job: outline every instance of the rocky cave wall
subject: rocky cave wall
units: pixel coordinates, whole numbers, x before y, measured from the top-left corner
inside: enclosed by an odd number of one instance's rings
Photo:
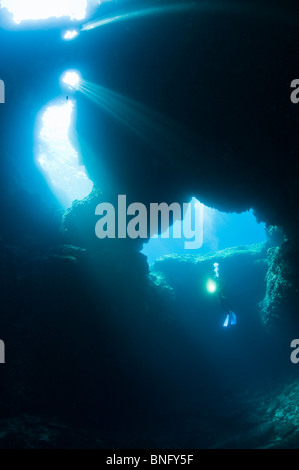
[[[100,244],[94,237],[95,198],[76,204],[64,216],[62,232],[60,228],[62,216],[33,163],[34,126],[37,113],[45,103],[60,93],[57,76],[67,68],[83,68],[93,81],[150,106],[169,118],[166,129],[175,121],[181,130],[174,138],[149,133],[150,141],[144,142],[114,122],[83,96],[77,96],[77,131],[81,141],[84,162],[100,193],[95,193],[98,202],[113,202],[118,194],[126,194],[131,202],[186,202],[191,195],[220,210],[240,212],[252,207],[260,220],[282,228],[287,240],[281,249],[269,246],[266,296],[261,311],[266,325],[286,315],[295,322],[298,297],[298,175],[297,146],[298,110],[290,101],[290,83],[297,73],[293,44],[298,40],[297,23],[282,6],[283,14],[257,14],[255,3],[252,14],[218,12],[203,14],[197,23],[188,13],[165,22],[159,19],[155,24],[121,25],[115,35],[106,40],[104,31],[95,31],[73,44],[61,43],[57,31],[1,31],[2,39],[7,46],[3,52],[3,77],[8,85],[6,106],[1,108],[1,237],[2,333],[8,338],[19,338],[6,346],[16,364],[8,378],[9,385],[1,393],[2,408],[8,414],[30,409],[64,413],[79,419],[93,408],[97,416],[121,413],[138,405],[144,411],[156,408],[153,395],[168,403],[176,373],[169,371],[179,336],[174,327],[169,328],[173,314],[173,289],[166,284],[152,281],[145,258],[139,254],[140,240]],[[163,383],[158,390],[145,379],[154,364],[160,364],[157,373]],[[46,202],[37,199],[33,193],[45,191]],[[122,388],[130,391],[122,397],[115,390]],[[170,347],[169,353],[164,350],[165,336]],[[153,354],[153,340],[157,346]]]

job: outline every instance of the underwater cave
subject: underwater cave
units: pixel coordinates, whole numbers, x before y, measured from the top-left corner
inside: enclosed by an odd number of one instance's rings
[[[59,2],[28,0],[22,2],[0,0],[1,81],[6,98],[0,101],[1,140],[0,203],[0,265],[1,289],[0,336],[0,448],[177,449],[293,449],[299,447],[299,367],[291,343],[298,335],[299,254],[298,249],[298,142],[299,106],[289,98],[299,68],[293,45],[298,39],[298,9],[289,2],[215,1],[120,0]]]

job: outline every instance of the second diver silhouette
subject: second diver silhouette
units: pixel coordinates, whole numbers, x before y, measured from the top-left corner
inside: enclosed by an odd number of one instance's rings
[[[219,302],[222,309],[226,315],[223,325],[223,327],[227,327],[231,325],[236,325],[237,321],[236,315],[226,297],[224,291],[223,283],[222,282],[219,278],[219,263],[214,263],[214,273],[215,273],[214,277],[216,285],[216,294]]]

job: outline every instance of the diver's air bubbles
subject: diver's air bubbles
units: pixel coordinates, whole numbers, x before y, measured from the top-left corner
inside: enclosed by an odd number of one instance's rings
[[[67,90],[74,93],[75,92],[79,89],[80,81],[81,79],[80,75],[77,71],[68,71],[64,73],[62,77],[62,81],[63,85],[67,88]]]
[[[214,269],[215,275],[218,279],[219,277],[219,263],[214,263]]]
[[[63,39],[66,40],[72,40],[76,38],[79,34],[80,33],[76,30],[69,30],[63,33]]]

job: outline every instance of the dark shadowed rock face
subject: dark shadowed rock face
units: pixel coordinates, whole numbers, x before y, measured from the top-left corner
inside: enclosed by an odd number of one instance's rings
[[[267,247],[263,245],[235,248],[197,258],[190,256],[168,256],[158,261],[150,275],[143,255],[104,249],[99,253],[68,245],[60,245],[47,251],[1,244],[1,284],[4,288],[2,297],[1,332],[6,339],[8,368],[1,389],[0,448],[188,448],[296,447],[297,425],[297,411],[294,390],[296,383],[289,379],[287,388],[280,385],[290,363],[283,360],[284,340],[281,334],[268,336],[259,313],[259,303],[266,292]],[[219,262],[227,294],[237,313],[238,329],[229,331],[221,329],[223,314],[216,299],[205,291],[206,278],[213,274],[213,262]]]
[[[152,360],[163,347],[162,335],[169,334],[172,338],[173,300],[171,289],[164,284],[157,283],[149,274],[145,256],[138,253],[104,249],[98,255],[77,247],[62,245],[51,249],[28,247],[9,246],[2,243],[0,255],[0,270],[2,293],[1,334],[5,341],[8,366],[0,392],[2,416],[10,416],[23,411],[58,414],[77,420],[110,419],[113,423],[123,413],[128,414],[135,404],[145,411],[153,406],[150,392],[154,393],[151,384],[147,384],[146,374],[152,375]]]
[[[292,241],[287,241],[279,248],[270,248],[268,251],[268,259],[269,267],[266,278],[267,286],[266,296],[261,304],[261,312],[264,323],[268,326],[278,328],[286,328],[290,330],[290,334],[296,328],[298,312],[297,308],[299,291],[298,286],[299,277],[297,257],[297,248]]]

